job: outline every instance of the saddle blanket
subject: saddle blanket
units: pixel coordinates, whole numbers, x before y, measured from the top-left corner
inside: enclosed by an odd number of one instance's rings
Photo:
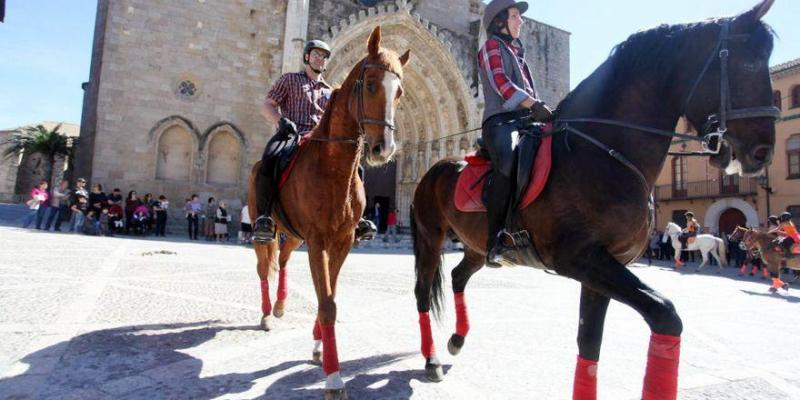
[[[487,212],[481,198],[484,183],[491,167],[491,161],[473,152],[465,156],[466,166],[461,172],[457,182],[454,199],[456,209],[462,212]],[[533,167],[529,184],[519,204],[519,210],[524,209],[534,202],[543,190],[549,177],[552,165],[552,136],[546,136],[541,141]]]

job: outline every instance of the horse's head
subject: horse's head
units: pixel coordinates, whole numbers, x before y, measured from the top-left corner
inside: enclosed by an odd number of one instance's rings
[[[749,250],[756,247],[758,243],[758,232],[754,229],[746,229],[743,234],[742,240],[745,245]]]
[[[751,10],[732,18],[721,19],[715,22],[716,29],[705,30],[706,40],[698,40],[697,51],[709,54],[692,67],[691,87],[685,103],[685,116],[708,140],[708,147],[720,151],[709,159],[712,164],[730,174],[749,176],[758,175],[763,168],[771,162],[775,140],[775,121],[779,114],[773,103],[768,61],[773,48],[773,35],[769,27],[760,20],[769,10],[775,0],[764,0]]]
[[[403,76],[403,67],[409,62],[410,50],[399,56],[393,51],[380,47],[381,35],[381,30],[379,25],[374,30],[370,36],[368,43],[368,55],[356,67],[354,73],[358,74],[354,83],[354,91],[350,111],[357,122],[359,127],[359,134],[363,135],[367,145],[366,160],[369,165],[380,165],[389,161],[396,150],[396,145],[394,137],[395,125],[395,109],[403,91],[401,83]]]
[[[730,236],[730,240],[737,241],[738,241],[742,240],[743,236],[748,230],[748,229],[737,225],[733,232],[732,232]]]

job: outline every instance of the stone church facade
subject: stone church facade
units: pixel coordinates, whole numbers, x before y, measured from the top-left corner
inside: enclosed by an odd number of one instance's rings
[[[334,49],[325,78],[334,85],[341,83],[347,73],[364,54],[367,37],[376,24],[383,26],[383,46],[400,51],[412,49],[412,60],[405,72],[404,95],[396,117],[398,149],[396,161],[383,168],[368,171],[366,179],[368,200],[399,208],[401,224],[408,221],[408,210],[416,185],[426,170],[440,159],[469,152],[480,132],[457,133],[479,127],[482,110],[482,97],[477,78],[476,53],[485,36],[480,22],[484,5],[478,0],[235,0],[222,2],[205,0],[99,0],[90,78],[85,86],[84,107],[75,173],[110,187],[167,195],[177,207],[191,192],[227,200],[238,210],[246,196],[249,171],[274,129],[258,112],[267,90],[283,73],[301,70],[302,43],[315,37],[327,41]],[[530,19],[523,27],[523,38],[540,94],[549,104],[556,104],[569,91],[569,33]]]

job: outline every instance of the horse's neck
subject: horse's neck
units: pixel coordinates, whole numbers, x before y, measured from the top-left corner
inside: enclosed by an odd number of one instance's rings
[[[319,171],[327,176],[340,175],[339,179],[346,177],[353,180],[360,162],[360,157],[363,146],[363,140],[359,139],[358,125],[350,116],[349,109],[350,91],[344,93],[340,92],[330,105],[324,120],[313,133],[313,137],[320,139],[322,141],[311,141],[315,145],[318,156],[314,161],[317,165]],[[356,143],[348,142],[351,140],[358,142]]]

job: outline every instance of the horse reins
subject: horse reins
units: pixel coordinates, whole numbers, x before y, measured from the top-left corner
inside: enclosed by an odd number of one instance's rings
[[[357,109],[356,110],[356,119],[358,127],[358,138],[354,139],[349,138],[335,139],[320,137],[314,137],[310,136],[304,140],[332,143],[346,143],[359,145],[365,135],[364,125],[378,125],[386,127],[393,131],[397,130],[395,125],[389,121],[365,118],[364,113],[364,98],[363,94],[364,88],[364,78],[367,69],[372,68],[380,69],[393,74],[399,78],[399,74],[383,65],[367,63],[366,58],[361,64],[358,78],[355,82],[353,92],[356,96]],[[348,105],[348,109],[350,110],[351,101]]]

